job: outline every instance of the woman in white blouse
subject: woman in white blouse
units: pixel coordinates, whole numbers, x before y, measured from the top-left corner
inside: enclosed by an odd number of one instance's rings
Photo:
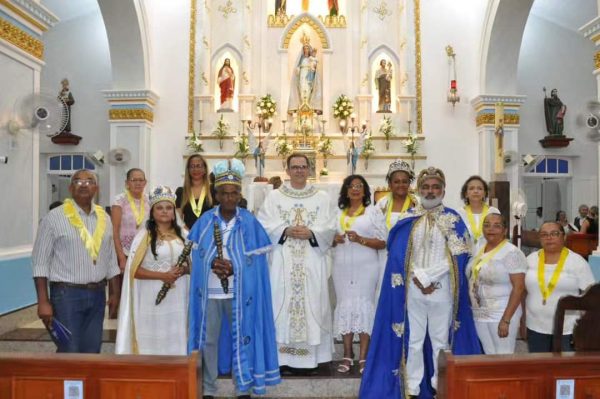
[[[469,290],[473,315],[477,332],[485,354],[507,354],[514,353],[517,333],[522,312],[520,304],[524,293],[525,285],[524,281],[527,264],[524,254],[506,239],[507,227],[505,218],[497,213],[488,213],[483,222],[482,229],[486,242],[477,249],[474,256],[467,266],[467,275],[469,279]]]
[[[376,290],[379,274],[378,251],[384,248],[387,231],[382,213],[371,204],[369,187],[365,179],[359,175],[351,175],[344,180],[338,201],[339,209],[338,215],[337,233],[334,239],[333,268],[333,280],[337,301],[334,316],[334,334],[343,337],[344,356],[337,369],[341,373],[349,372],[353,364],[354,356],[352,346],[354,334],[358,334],[360,339],[359,372],[363,372],[376,308]]]
[[[565,240],[565,232],[563,226],[556,222],[544,222],[540,228],[539,235],[542,249],[527,256],[528,267],[525,280],[527,292],[526,305],[526,313],[527,335],[529,352],[550,352],[552,348],[553,323],[558,301],[561,297],[569,295],[578,295],[595,282],[590,266],[581,256],[571,251],[564,246]],[[580,314],[572,312],[566,312],[563,326],[562,351],[574,350],[571,342],[573,327]]]
[[[494,207],[490,207],[486,202],[489,193],[488,184],[479,176],[475,175],[468,178],[463,185],[461,191],[461,198],[465,203],[464,207],[457,210],[466,225],[471,237],[471,242],[473,250],[485,244],[485,238],[482,231],[483,222],[488,213],[500,213],[498,209]]]

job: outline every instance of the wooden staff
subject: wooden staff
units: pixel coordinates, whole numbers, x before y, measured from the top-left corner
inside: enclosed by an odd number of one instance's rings
[[[224,260],[223,249],[223,245],[222,236],[220,228],[218,221],[214,221],[214,237],[215,243],[217,250],[217,259]],[[228,295],[228,283],[229,285],[228,277],[220,278],[221,285],[224,293]]]

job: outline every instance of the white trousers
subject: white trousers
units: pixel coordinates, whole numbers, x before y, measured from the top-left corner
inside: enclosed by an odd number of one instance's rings
[[[424,365],[423,346],[426,333],[428,332],[432,346],[432,354],[434,365],[434,374],[431,379],[432,386],[437,390],[437,381],[438,369],[437,358],[440,351],[448,348],[448,338],[452,315],[452,309],[453,301],[447,286],[441,289],[448,290],[447,300],[440,301],[441,297],[447,297],[436,291],[435,301],[431,299],[431,295],[425,295],[412,283],[408,286],[407,304],[409,325],[410,329],[409,346],[406,368],[408,391],[409,395],[417,395],[421,392],[419,387],[424,373]]]
[[[501,338],[498,335],[498,328],[499,322],[485,321],[475,321],[476,330],[485,354],[513,354],[515,350],[516,340],[519,326],[519,322],[521,315],[520,307],[512,317],[507,337]]]

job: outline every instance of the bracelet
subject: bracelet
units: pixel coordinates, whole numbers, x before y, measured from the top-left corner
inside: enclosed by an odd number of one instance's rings
[[[508,325],[510,325],[510,321],[508,321],[504,319],[502,319],[501,322],[506,323]]]

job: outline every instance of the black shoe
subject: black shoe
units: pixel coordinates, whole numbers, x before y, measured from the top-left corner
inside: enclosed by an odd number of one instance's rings
[[[236,397],[239,399],[251,399],[251,396],[249,395],[241,395]]]
[[[214,399],[214,396],[212,395],[203,395],[203,399]]]

